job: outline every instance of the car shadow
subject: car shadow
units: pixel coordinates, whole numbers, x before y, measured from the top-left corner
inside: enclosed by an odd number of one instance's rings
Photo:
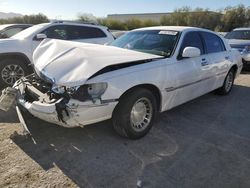
[[[158,122],[147,136],[139,140],[129,140],[120,137],[113,131],[110,120],[82,128],[69,129],[50,124],[35,118],[29,119],[27,123],[32,136],[30,137],[14,133],[11,138],[16,145],[17,145],[29,156],[45,170],[48,170],[56,166],[62,170],[64,174],[81,187],[122,187],[135,187],[141,178],[148,186],[162,187],[171,186],[171,184],[180,186],[183,181],[179,181],[184,176],[188,176],[188,168],[193,176],[190,175],[189,184],[192,180],[207,182],[208,178],[214,178],[210,172],[215,173],[225,168],[217,165],[217,163],[223,162],[223,158],[217,158],[221,156],[225,157],[217,147],[212,146],[211,140],[207,141],[205,139],[208,133],[224,130],[223,128],[234,131],[237,129],[234,126],[227,123],[225,125],[220,122],[222,117],[230,115],[235,109],[243,106],[241,100],[250,101],[250,87],[236,86],[231,94],[224,97],[208,94],[171,110],[160,115]],[[243,124],[245,130],[239,130],[238,126],[237,134],[246,134],[250,129],[246,127],[247,123]],[[197,179],[197,177],[202,175],[205,168],[209,177]],[[203,166],[207,164],[214,166],[219,166],[212,169]],[[183,169],[184,174],[180,173],[176,172]],[[193,164],[192,159],[196,159],[197,163]],[[239,173],[239,169],[234,169],[235,173]],[[204,163],[204,158],[211,161]],[[233,177],[225,177],[226,181]],[[212,154],[212,159],[206,156]],[[240,160],[236,156],[234,160]],[[217,179],[216,184],[221,180]],[[208,151],[204,152],[205,147]],[[180,160],[184,163],[179,164]],[[250,117],[247,118],[249,123]]]
[[[15,133],[10,137],[19,147],[46,171],[56,166],[60,168],[64,174],[76,183],[79,187],[118,187],[122,184],[133,188],[136,184],[138,175],[143,168],[147,165],[162,159],[161,157],[174,155],[178,151],[178,146],[174,140],[166,134],[157,131],[157,128],[146,137],[140,140],[135,141],[122,138],[115,133],[111,125],[111,121],[107,121],[82,128],[69,129],[50,124],[34,118],[27,123],[32,136],[27,136]],[[149,143],[154,144],[154,149]]]

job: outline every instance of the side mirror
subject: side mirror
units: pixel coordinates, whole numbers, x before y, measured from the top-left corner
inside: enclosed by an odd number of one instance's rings
[[[37,34],[34,39],[34,40],[38,41],[42,41],[43,39],[47,38],[47,35],[45,34],[39,33],[41,34]]]
[[[186,58],[190,58],[197,57],[201,55],[201,52],[199,48],[193,47],[187,47],[185,48],[184,49],[182,55],[182,57]]]

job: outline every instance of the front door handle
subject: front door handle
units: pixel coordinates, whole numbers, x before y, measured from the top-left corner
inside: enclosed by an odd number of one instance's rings
[[[207,60],[204,58],[203,57],[201,64],[203,66],[205,66],[209,64]]]

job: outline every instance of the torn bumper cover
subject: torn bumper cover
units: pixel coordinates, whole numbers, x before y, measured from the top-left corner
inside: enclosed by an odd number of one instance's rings
[[[83,102],[75,99],[63,96],[57,96],[51,97],[48,93],[44,93],[37,88],[33,86],[30,82],[24,81],[19,85],[14,87],[19,90],[19,95],[17,98],[17,103],[25,109],[31,114],[36,117],[45,121],[65,127],[69,128],[78,127],[82,127],[86,125],[96,123],[105,120],[110,119],[113,111],[118,101],[114,100],[105,101],[99,100],[87,100]]]

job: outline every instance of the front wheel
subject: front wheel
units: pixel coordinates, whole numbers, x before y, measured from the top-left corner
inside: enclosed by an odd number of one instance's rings
[[[227,75],[225,79],[224,83],[222,87],[216,90],[216,93],[220,95],[226,95],[230,93],[232,89],[234,82],[235,77],[235,73],[234,69],[231,69]]]
[[[157,111],[157,103],[156,99],[152,93],[148,90],[143,88],[138,88],[131,91],[124,95],[120,100],[113,114],[113,126],[117,133],[124,137],[127,137],[133,139],[138,139],[144,136],[148,133],[152,126],[154,122]]]

